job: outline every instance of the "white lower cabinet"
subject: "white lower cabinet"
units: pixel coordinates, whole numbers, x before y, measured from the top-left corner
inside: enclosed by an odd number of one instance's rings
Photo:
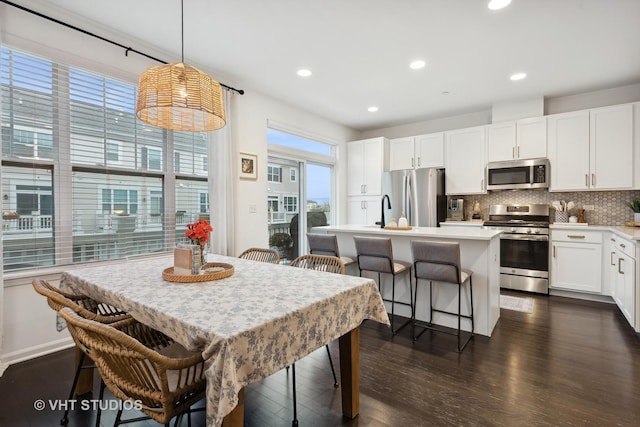
[[[635,282],[636,272],[636,259],[635,251],[636,247],[634,243],[614,234],[612,237],[613,245],[612,251],[610,255],[609,274],[611,285],[611,293],[614,300],[630,324],[636,329],[636,323],[635,319],[636,313],[635,307],[636,303],[636,286]]]
[[[348,200],[348,223],[350,224],[373,225],[380,220],[381,210],[380,212],[381,201],[380,197],[350,197]]]
[[[598,231],[557,229],[559,230],[551,230],[551,288],[594,293],[602,293],[602,232]]]

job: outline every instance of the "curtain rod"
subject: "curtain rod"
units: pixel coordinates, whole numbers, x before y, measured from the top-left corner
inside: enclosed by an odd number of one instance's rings
[[[35,11],[7,0],[0,0],[1,2],[37,16],[48,20],[77,31],[101,40],[119,47],[125,50],[125,56],[128,56],[128,52],[132,52],[163,64],[168,64],[168,62],[154,57],[106,38],[83,29]],[[221,83],[220,85],[225,88],[236,92],[242,96],[245,92],[243,89],[237,89]]]

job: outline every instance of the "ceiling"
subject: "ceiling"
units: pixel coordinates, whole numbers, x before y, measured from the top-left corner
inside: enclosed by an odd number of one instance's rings
[[[499,102],[543,97],[553,97],[640,83],[640,0],[515,0],[505,9],[493,12],[487,8],[488,0],[184,0],[184,61],[202,68],[227,85],[261,93],[355,129],[366,130],[484,110]],[[167,61],[178,62],[181,54],[180,0],[17,0],[20,4],[99,34],[104,31],[118,34],[116,41],[139,50],[146,46],[158,46]],[[420,70],[409,69],[409,62],[423,59],[427,66]],[[519,82],[509,81],[509,75],[524,71],[528,76]],[[309,68],[313,74],[306,79],[295,75],[298,68]],[[375,114],[366,110],[373,104],[380,108]]]

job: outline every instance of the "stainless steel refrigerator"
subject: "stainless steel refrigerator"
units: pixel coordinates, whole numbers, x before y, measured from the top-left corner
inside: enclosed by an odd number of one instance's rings
[[[386,172],[383,181],[383,193],[389,195],[391,203],[391,210],[385,209],[385,220],[388,226],[392,218],[398,219],[404,213],[410,226],[431,227],[438,227],[439,223],[446,220],[446,203],[444,169],[417,169]]]

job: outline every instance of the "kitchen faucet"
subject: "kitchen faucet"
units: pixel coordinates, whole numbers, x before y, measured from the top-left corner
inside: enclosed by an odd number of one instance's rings
[[[386,194],[382,197],[381,204],[381,221],[374,223],[380,225],[381,229],[385,227],[384,204],[385,197],[387,200],[387,209],[391,209],[390,199],[388,195]]]

